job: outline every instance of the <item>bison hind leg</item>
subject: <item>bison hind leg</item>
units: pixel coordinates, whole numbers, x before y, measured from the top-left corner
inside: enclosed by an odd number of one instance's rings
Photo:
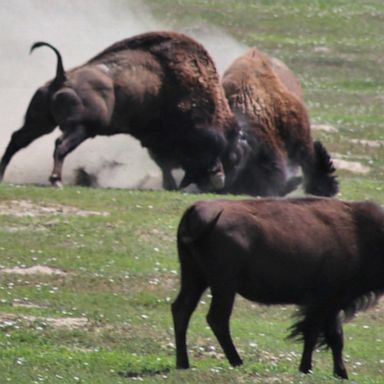
[[[190,319],[199,302],[201,296],[206,289],[207,285],[205,278],[201,275],[191,259],[187,257],[181,267],[181,287],[178,296],[171,306],[174,327],[176,347],[176,368],[181,369],[185,369],[189,368],[189,363],[187,351],[186,338],[187,330]]]
[[[82,125],[79,124],[72,127],[66,127],[62,128],[64,133],[57,139],[55,143],[54,158],[54,166],[51,174],[49,180],[53,186],[61,186],[62,172],[63,163],[66,156],[85,140],[90,137],[87,133],[86,128]]]
[[[304,345],[300,364],[299,368],[300,372],[304,373],[308,373],[312,372],[312,356],[314,350],[318,344],[318,342],[321,330],[321,312],[304,307],[300,309],[298,316],[302,318],[294,324],[291,328],[291,332],[289,338],[298,340],[303,341]]]
[[[340,315],[336,314],[335,316],[331,316],[327,322],[325,326],[324,333],[324,342],[328,345],[332,352],[333,359],[334,375],[337,377],[344,379],[348,379],[347,371],[343,361],[342,353],[344,345],[344,341],[342,325]]]
[[[212,288],[212,302],[207,317],[207,321],[220,344],[229,362],[233,366],[240,366],[243,362],[238,353],[231,338],[229,322],[235,298],[235,292],[221,287],[218,289]]]

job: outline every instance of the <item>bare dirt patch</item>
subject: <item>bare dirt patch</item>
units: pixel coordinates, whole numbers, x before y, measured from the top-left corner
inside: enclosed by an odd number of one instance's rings
[[[21,268],[23,267],[4,268],[0,269],[0,274],[3,273],[11,274],[28,275],[36,274],[51,275],[56,275],[65,276],[67,273],[59,269],[41,265],[36,265],[36,266]]]
[[[331,125],[327,124],[312,124],[311,127],[311,129],[331,133],[337,132],[337,128]]]
[[[379,148],[384,147],[384,140],[374,140],[356,139],[351,139],[350,142],[354,144],[360,145],[371,148]]]
[[[38,309],[43,308],[43,306],[29,302],[29,301],[18,299],[14,299],[12,303],[12,307],[19,308]]]
[[[47,215],[64,215],[89,216],[95,215],[102,216],[107,216],[110,214],[107,212],[102,212],[86,210],[80,209],[76,207],[62,205],[56,204],[37,204],[32,202],[28,200],[11,200],[0,202],[0,215],[10,215],[18,217],[33,217]]]
[[[35,323],[37,322],[43,325],[49,326],[57,328],[69,328],[74,329],[83,328],[87,326],[89,322],[87,318],[83,317],[71,317],[55,318],[43,317],[27,315],[5,314],[0,314],[0,328],[11,327],[21,322],[31,323]]]
[[[48,226],[44,225],[39,225],[33,224],[35,225],[31,225],[13,226],[1,226],[0,228],[0,232],[10,233],[25,232],[46,231]]]
[[[345,170],[353,173],[362,174],[366,174],[370,172],[370,167],[366,166],[361,163],[356,161],[352,161],[334,158],[333,160],[334,166],[335,164],[336,169]]]

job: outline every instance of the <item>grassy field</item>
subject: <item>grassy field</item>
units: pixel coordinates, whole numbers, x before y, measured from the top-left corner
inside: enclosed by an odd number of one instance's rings
[[[28,384],[33,383],[123,383],[135,381],[150,383],[324,383],[337,382],[331,375],[331,357],[329,351],[319,351],[314,355],[314,375],[304,376],[297,372],[302,345],[285,341],[286,330],[292,322],[293,307],[259,307],[238,297],[231,323],[235,342],[245,361],[244,367],[230,369],[205,320],[210,297],[204,296],[191,322],[189,344],[193,369],[185,372],[174,370],[174,346],[170,307],[178,288],[178,266],[175,245],[175,232],[181,212],[193,201],[214,196],[162,192],[94,189],[67,187],[61,190],[44,187],[0,185],[0,268],[27,268],[36,266],[55,268],[48,273],[26,274],[0,273],[0,383]],[[337,159],[361,164],[369,168],[366,174],[342,169],[338,171],[341,187],[340,197],[348,199],[373,199],[384,204],[382,180],[384,169],[384,124],[383,120],[384,78],[382,26],[384,19],[383,1],[249,1],[155,0],[147,1],[156,16],[175,28],[200,20],[217,25],[243,43],[256,46],[286,61],[302,81],[311,118],[314,123],[332,126],[332,131],[315,130],[313,135],[322,140]],[[351,381],[358,383],[384,383],[384,306],[382,302],[376,309],[361,314],[345,327],[346,348],[345,353]]]

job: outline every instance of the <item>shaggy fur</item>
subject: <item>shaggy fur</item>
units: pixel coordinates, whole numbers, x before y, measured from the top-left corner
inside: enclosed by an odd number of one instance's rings
[[[212,300],[207,319],[231,365],[243,364],[230,336],[229,321],[236,293],[252,301],[264,304],[294,304],[299,306],[298,320],[291,330],[291,337],[303,340],[304,347],[300,365],[300,372],[309,373],[312,368],[312,354],[317,345],[326,345],[332,350],[334,375],[343,378],[348,378],[342,355],[343,345],[342,313],[345,319],[350,319],[357,311],[370,308],[384,292],[384,211],[372,202],[350,202],[324,198],[278,199],[269,198],[254,200],[221,200],[196,202],[185,212],[179,224],[177,240],[181,274],[181,289],[172,307],[176,341],[176,363],[178,368],[189,368],[186,344],[186,333],[190,318],[205,290],[210,287]]]
[[[333,174],[335,170],[328,154],[319,141],[314,143],[311,136],[309,119],[304,105],[300,84],[286,65],[276,59],[272,59],[254,48],[248,50],[233,63],[224,74],[222,84],[231,108],[237,117],[241,130],[239,137],[235,144],[227,153],[227,158],[224,163],[227,175],[226,192],[265,196],[272,195],[282,196],[290,192],[300,183],[301,179],[295,175],[300,166],[304,176],[304,188],[306,192],[315,195],[332,196],[336,194],[338,189],[336,180]]]
[[[57,141],[54,156],[54,166],[50,179],[52,183],[60,183],[63,162],[66,155],[88,138],[98,135],[111,135],[119,133],[129,133],[140,141],[163,171],[163,184],[166,189],[173,189],[177,187],[171,173],[172,168],[182,167],[186,174],[183,186],[195,181],[202,189],[219,189],[223,187],[223,169],[220,159],[232,131],[236,132],[236,122],[226,100],[212,59],[201,45],[187,36],[176,32],[152,32],[132,37],[114,44],[81,66],[65,72],[59,50],[46,43],[36,43],[32,49],[45,45],[53,49],[58,58],[56,78],[37,90],[27,110],[24,126],[13,134],[0,164],[0,179],[2,178],[7,165],[15,153],[42,135],[51,132],[57,125],[64,133]]]

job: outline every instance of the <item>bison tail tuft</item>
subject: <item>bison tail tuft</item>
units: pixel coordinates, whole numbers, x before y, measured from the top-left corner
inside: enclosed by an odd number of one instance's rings
[[[338,190],[338,183],[337,178],[334,174],[335,170],[332,160],[329,154],[326,149],[320,141],[315,141],[314,144],[315,157],[314,166],[310,173],[310,174],[306,181],[305,186],[305,192],[311,194],[321,196],[326,196],[331,197],[337,194]]]
[[[52,45],[46,42],[37,42],[32,45],[30,52],[31,53],[37,48],[44,46],[46,46],[53,50],[57,57],[57,63],[56,76],[52,83],[56,86],[61,85],[67,79],[64,70],[62,57],[59,51]]]

